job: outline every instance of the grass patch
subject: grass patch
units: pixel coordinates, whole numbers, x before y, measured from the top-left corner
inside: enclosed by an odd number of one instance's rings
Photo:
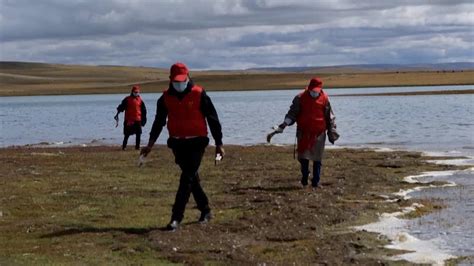
[[[178,263],[201,264],[246,264],[269,263],[286,264],[349,263],[372,264],[382,261],[381,256],[392,252],[380,247],[386,241],[373,234],[352,231],[347,227],[375,220],[378,213],[398,210],[402,206],[411,202],[388,203],[379,196],[416,185],[402,183],[402,177],[424,171],[445,170],[450,167],[425,163],[419,154],[404,152],[379,153],[366,150],[328,150],[325,156],[322,178],[324,189],[313,191],[299,187],[299,165],[292,157],[292,147],[261,146],[227,146],[228,154],[220,165],[214,166],[212,148],[207,149],[200,172],[203,188],[207,192],[215,218],[209,225],[196,224],[199,213],[192,198],[187,207],[182,227],[173,234],[162,230],[168,221],[179,180],[179,170],[169,149],[157,145],[142,168],[136,167],[137,151],[120,151],[119,147],[34,148],[28,147],[0,149],[3,168],[0,174],[0,264],[169,264]],[[418,214],[435,209],[437,205],[421,202],[429,209]],[[398,167],[390,167],[395,161]]]

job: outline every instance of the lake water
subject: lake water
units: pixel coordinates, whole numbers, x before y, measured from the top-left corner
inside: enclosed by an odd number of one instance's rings
[[[348,146],[380,146],[407,149],[460,152],[470,154],[474,154],[474,94],[462,95],[385,96],[357,97],[335,97],[331,99],[341,137],[337,144]],[[125,95],[112,95],[41,96],[27,97],[0,97],[1,122],[0,146],[46,143],[80,144],[99,143],[120,145],[122,137],[121,125],[115,129],[113,117],[116,107]],[[247,145],[262,143],[271,126],[281,123],[293,97],[297,94],[299,90],[283,90],[277,91],[225,92],[209,92],[219,114],[223,126],[224,136],[224,143]],[[402,91],[418,91],[462,89],[474,89],[474,86],[374,88],[360,89],[327,89],[329,95],[352,93],[367,93],[375,90],[387,92]],[[156,109],[156,101],[160,94],[149,94],[145,93],[141,95],[147,105],[149,116],[149,122],[144,129],[145,135],[142,139],[146,142]],[[294,142],[295,127],[289,127],[285,133],[274,137],[274,143],[289,144]],[[167,130],[163,130],[165,135],[160,137],[159,143],[165,143]]]
[[[424,151],[443,155],[470,156],[466,162],[474,165],[474,94],[461,95],[383,96],[358,97],[354,96],[343,96],[330,98],[337,120],[338,130],[342,136],[336,146],[363,147],[375,147]],[[108,95],[10,97],[0,97],[0,147],[29,144],[48,143],[55,145],[94,144],[110,144],[120,146],[122,139],[122,127],[115,128],[114,116],[117,106],[126,95],[122,94]],[[225,92],[209,92],[218,112],[223,126],[224,144],[250,145],[264,143],[266,135],[272,126],[281,123],[293,98],[300,90],[280,90],[275,91]],[[473,245],[474,211],[473,197],[474,175],[472,170],[455,173],[448,178],[461,186],[426,190],[413,194],[417,197],[431,197],[442,198],[450,207],[442,211],[414,220],[406,229],[410,234],[422,239],[443,238],[439,247],[455,255],[474,255]],[[325,91],[330,95],[382,92],[400,92],[474,89],[474,86],[439,86],[433,87],[378,88],[356,89],[329,89]],[[148,135],[155,113],[156,101],[161,94],[143,93],[142,97],[148,108],[149,122],[144,129],[143,145],[148,141]],[[272,141],[277,144],[294,144],[295,126],[286,129],[283,134],[276,135]],[[168,131],[164,130],[158,142],[165,143]],[[123,114],[119,117],[123,122]]]
[[[442,204],[450,207],[439,212],[435,212],[417,219],[409,221],[407,225],[413,235],[420,239],[434,239],[444,245],[448,253],[463,256],[474,255],[474,225],[473,221],[474,215],[474,194],[473,169],[457,172],[452,175],[436,175],[423,178],[424,181],[450,181],[456,183],[458,187],[447,187],[432,189],[428,188],[412,194],[414,198],[433,198]]]

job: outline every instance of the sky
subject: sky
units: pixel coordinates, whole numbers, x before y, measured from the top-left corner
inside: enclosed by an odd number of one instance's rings
[[[322,66],[356,64],[396,64],[470,62],[474,61],[474,0],[324,0],[320,1],[308,0],[164,0],[160,1],[142,0],[0,0],[0,61],[26,61],[71,64],[145,66],[166,68],[177,61],[185,62],[192,69],[243,69],[261,67]]]

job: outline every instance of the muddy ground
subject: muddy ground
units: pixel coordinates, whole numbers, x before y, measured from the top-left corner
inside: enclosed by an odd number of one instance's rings
[[[214,218],[207,226],[196,223],[199,214],[191,197],[183,223],[177,232],[168,232],[163,230],[168,221],[179,179],[179,172],[167,147],[156,146],[142,168],[137,167],[138,150],[122,151],[117,147],[91,147],[41,148],[25,147],[0,149],[2,168],[0,172],[0,265],[19,264],[164,264],[171,263],[253,265],[261,263],[286,265],[293,264],[325,264],[332,265],[355,264],[365,265],[393,263],[384,256],[400,252],[384,249],[386,239],[371,233],[354,231],[350,227],[375,221],[378,214],[397,210],[412,203],[404,199],[389,204],[383,196],[415,185],[402,182],[404,176],[430,170],[447,170],[453,167],[429,164],[418,153],[400,152],[380,152],[346,149],[326,151],[321,180],[323,188],[315,190],[300,187],[299,163],[293,158],[293,147],[261,146],[244,147],[238,146],[226,147],[227,155],[220,164],[214,166],[212,146],[208,148],[200,172],[202,184],[209,197]],[[443,206],[425,202],[428,209],[419,211],[435,211]]]

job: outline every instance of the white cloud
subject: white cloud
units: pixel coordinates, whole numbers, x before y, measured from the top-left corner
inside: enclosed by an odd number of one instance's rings
[[[95,1],[89,0],[66,1],[59,0],[28,1],[24,0],[0,0],[0,60],[39,61],[62,63],[145,65],[167,67],[177,59],[186,62],[193,68],[235,68],[265,66],[326,65],[364,63],[383,63],[450,62],[454,60],[473,61],[474,19],[474,4],[470,1],[426,1],[418,0],[376,1],[363,0],[359,1],[340,0],[334,1],[232,0],[226,1],[198,0],[194,1],[108,0]]]

